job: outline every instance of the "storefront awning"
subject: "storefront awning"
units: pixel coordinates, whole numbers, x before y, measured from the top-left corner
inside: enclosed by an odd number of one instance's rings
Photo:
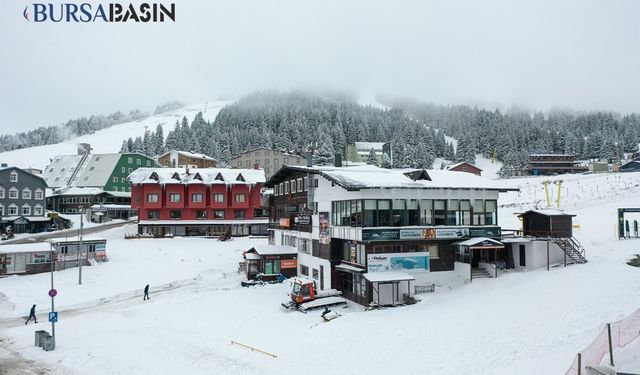
[[[368,281],[376,283],[392,282],[397,281],[406,281],[415,280],[415,277],[407,273],[401,272],[397,272],[394,271],[390,272],[374,272],[364,273],[363,275]]]
[[[484,237],[476,237],[478,238],[473,238],[463,241],[455,243],[453,244],[456,245],[465,246],[472,249],[493,249],[504,248],[504,244],[499,241]]]
[[[336,270],[344,271],[348,272],[352,272],[361,273],[365,271],[364,269],[353,266],[348,264],[342,263],[339,264],[335,266]]]

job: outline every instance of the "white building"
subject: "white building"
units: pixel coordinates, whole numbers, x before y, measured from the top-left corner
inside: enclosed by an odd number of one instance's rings
[[[361,304],[398,302],[413,294],[413,287],[449,281],[458,277],[454,269],[454,243],[473,237],[500,238],[501,230],[498,225],[497,202],[499,193],[513,189],[502,187],[498,182],[470,174],[445,171],[407,170],[392,170],[369,166],[347,167],[317,167],[283,166],[264,186],[274,190],[271,218],[270,243],[298,248],[299,274],[313,278],[321,289],[335,288],[342,291],[344,296]],[[378,272],[389,272],[383,278]]]

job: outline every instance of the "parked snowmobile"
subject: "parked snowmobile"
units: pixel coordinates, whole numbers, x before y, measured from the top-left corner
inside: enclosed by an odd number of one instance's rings
[[[299,278],[293,279],[292,291],[290,294],[291,300],[281,304],[282,307],[288,310],[291,309],[296,309],[302,312],[312,309],[317,308],[346,304],[347,300],[341,296],[342,292],[333,289],[318,291],[313,280]]]

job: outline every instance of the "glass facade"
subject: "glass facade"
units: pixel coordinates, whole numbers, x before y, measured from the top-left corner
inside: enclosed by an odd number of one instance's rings
[[[332,201],[332,224],[338,226],[367,227],[403,226],[468,225],[497,225],[497,201],[477,199],[473,200],[446,199],[392,199],[367,199],[363,200]]]

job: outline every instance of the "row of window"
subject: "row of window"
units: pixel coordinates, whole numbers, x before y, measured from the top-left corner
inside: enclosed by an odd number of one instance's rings
[[[14,216],[18,215],[19,208],[16,204],[12,204],[7,207],[7,211],[5,214],[5,207],[0,204],[0,217],[6,215],[10,216]],[[27,216],[32,215],[32,208],[29,204],[24,204],[20,209],[20,215]],[[43,215],[43,207],[38,204],[33,207],[33,215],[38,216]]]
[[[301,252],[305,253],[310,254],[311,250],[311,241],[307,239],[300,238],[300,239],[294,236],[286,235],[283,233],[281,233],[281,244],[284,246],[289,246],[297,248]]]
[[[17,188],[11,187],[8,192],[8,199],[19,199],[19,192]],[[25,187],[22,191],[22,199],[32,199],[32,193],[31,189]],[[40,200],[44,199],[44,195],[42,190],[38,188],[33,193],[33,199]],[[0,199],[5,199],[5,189],[0,186]]]
[[[181,201],[182,194],[178,193],[169,193],[169,201],[173,203],[180,203]],[[192,193],[191,196],[191,203],[199,203],[203,202],[203,193]],[[159,200],[159,193],[148,193],[146,199],[147,202],[152,203],[157,203]],[[219,193],[213,193],[213,202],[225,202],[225,194]],[[235,202],[240,203],[246,202],[246,194],[240,193],[234,195]]]
[[[287,194],[292,193],[307,192],[308,181],[307,177],[302,177],[304,178],[299,178],[287,181],[274,186],[274,196],[284,195]],[[318,181],[316,178],[314,181],[314,187],[317,188],[318,186]]]
[[[370,227],[391,226],[436,225],[497,225],[497,201],[477,199],[473,200],[443,199],[382,199],[380,200],[359,200],[337,201],[332,202],[332,224],[338,226]]]
[[[138,158],[135,159],[135,164],[138,165],[142,165],[142,159]],[[132,157],[128,157],[128,162],[129,164],[133,164],[134,162],[134,158]],[[147,160],[146,161],[146,166],[149,167],[151,166],[151,161]],[[124,172],[124,167],[122,167],[123,169],[123,174]]]
[[[310,274],[310,269],[307,265],[300,264],[300,274],[304,276],[311,277],[315,280],[319,280],[319,270],[314,268],[311,269],[311,273]]]
[[[197,210],[196,213],[196,219],[209,219],[209,210]],[[170,219],[182,219],[182,210],[170,210],[169,215]],[[148,210],[148,219],[160,219],[160,210]],[[225,219],[225,210],[213,210],[213,219]],[[246,219],[246,210],[234,210],[234,219]]]
[[[91,198],[89,197],[65,197],[61,199],[61,203],[66,204],[85,203],[91,203]]]

